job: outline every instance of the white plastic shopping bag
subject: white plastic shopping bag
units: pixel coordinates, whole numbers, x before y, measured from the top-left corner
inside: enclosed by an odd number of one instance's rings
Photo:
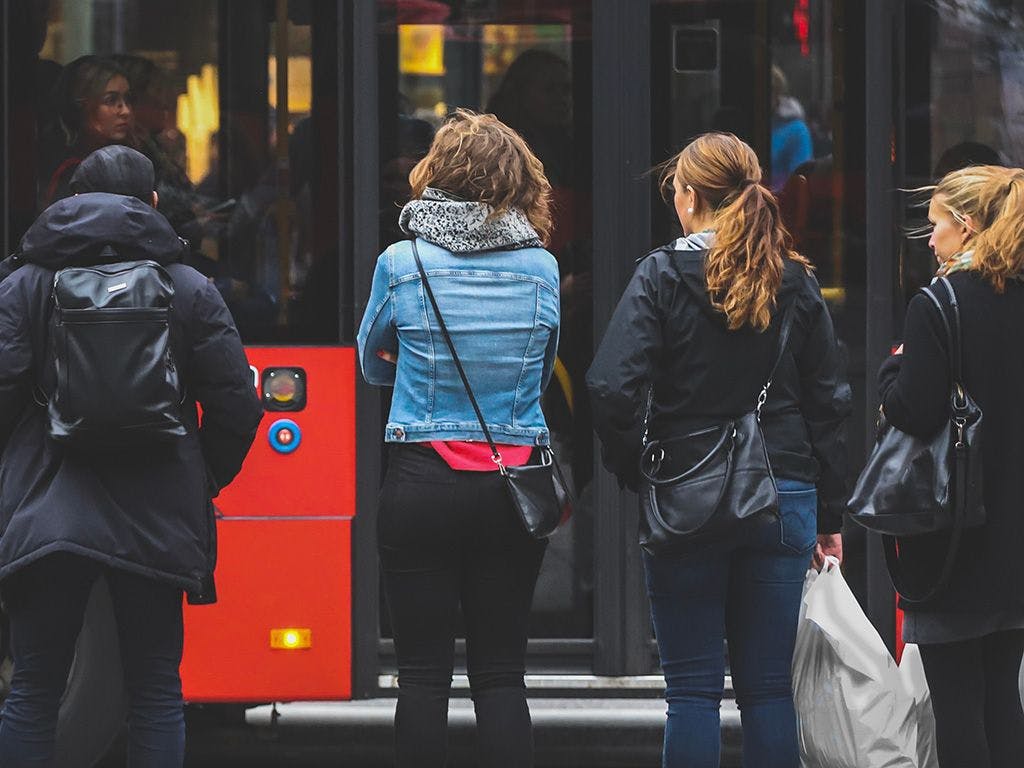
[[[911,690],[878,633],[866,617],[846,583],[835,559],[830,557],[820,574],[811,568],[806,577],[793,664],[794,703],[797,711],[802,765],[806,768],[920,768],[918,753],[918,724],[920,708]]]
[[[919,649],[916,644],[906,644],[899,665],[900,675],[906,689],[913,698],[917,723],[917,746],[918,768],[939,768],[935,739],[936,730],[927,683]]]

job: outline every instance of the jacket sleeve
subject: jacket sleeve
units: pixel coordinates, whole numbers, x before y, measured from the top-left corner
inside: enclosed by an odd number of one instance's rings
[[[903,354],[891,357],[879,372],[879,386],[883,410],[889,423],[907,433],[922,437],[929,437],[935,434],[948,416],[948,400],[951,385],[950,381],[946,334],[937,310],[925,295],[917,295],[911,301],[906,316]]]
[[[371,384],[386,386],[394,386],[397,367],[394,363],[383,360],[376,354],[378,350],[398,351],[398,339],[393,313],[394,301],[390,281],[389,255],[386,250],[378,259],[373,277],[370,295],[357,336],[360,364],[364,379]]]
[[[233,320],[219,292],[210,282],[199,289],[192,321],[191,348],[189,379],[192,395],[201,405],[203,412],[199,435],[202,451],[214,485],[210,493],[214,496],[232,481],[239,471],[254,439],[263,411],[253,384],[252,374]]]
[[[847,497],[846,473],[847,467],[846,421],[851,411],[851,388],[843,377],[832,321],[819,289],[815,286],[815,300],[811,306],[808,336],[795,357],[801,385],[800,409],[809,433],[812,453],[819,465],[818,489],[818,533],[834,533],[840,530]]]
[[[541,376],[541,392],[544,392],[549,384],[554,371],[560,335],[561,309],[560,293],[558,292],[559,284],[559,276],[556,266],[550,277],[554,291],[553,302],[553,324],[548,339],[545,352]]]
[[[25,295],[22,282],[13,279],[0,282],[0,453],[4,449],[19,418],[27,406],[30,393],[33,357],[28,313],[29,301]]]
[[[662,320],[657,305],[657,261],[649,256],[641,262],[624,292],[611,319],[586,378],[592,404],[594,426],[602,445],[603,464],[619,479],[620,484],[635,490],[638,484],[638,465],[641,452],[647,386],[653,377],[654,357],[662,345]]]

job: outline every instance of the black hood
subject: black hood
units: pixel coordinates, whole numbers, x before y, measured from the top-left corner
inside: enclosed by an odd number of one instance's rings
[[[22,239],[19,254],[20,260],[54,270],[70,266],[88,266],[112,261],[107,245],[116,252],[118,261],[152,260],[164,266],[181,260],[185,245],[162,214],[136,198],[93,191],[63,199],[48,207],[36,220]]]

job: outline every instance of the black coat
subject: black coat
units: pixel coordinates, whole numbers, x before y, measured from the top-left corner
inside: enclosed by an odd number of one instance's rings
[[[1024,572],[1019,565],[1024,547],[1024,349],[1019,338],[1024,324],[1024,282],[1009,279],[1004,294],[997,294],[991,284],[975,272],[965,271],[949,275],[961,308],[964,386],[983,411],[982,446],[984,501],[988,520],[983,527],[965,531],[949,586],[923,610],[981,612],[1024,607]],[[933,436],[949,417],[950,378],[946,334],[936,307],[922,294],[913,298],[906,314],[904,354],[891,356],[878,375],[881,399],[887,420],[902,431],[923,437]],[[934,583],[947,550],[948,537],[944,534],[900,540],[900,554],[908,579],[908,589],[918,589]]]
[[[63,200],[44,211],[22,240],[20,255],[24,263],[0,284],[0,544],[0,580],[50,552],[66,551],[90,557],[106,564],[169,582],[197,594],[212,574],[216,556],[215,524],[211,498],[238,473],[262,415],[242,346],[231,317],[217,290],[198,272],[178,262],[184,246],[162,215],[134,198],[92,192]],[[67,451],[47,436],[48,414],[32,398],[35,383],[52,392],[52,368],[41,363],[47,340],[54,269],[111,261],[99,253],[106,244],[112,246],[122,260],[152,259],[165,266],[176,287],[171,319],[174,352],[188,396],[183,411],[189,434],[175,442],[129,451]],[[201,427],[197,419],[196,401],[204,409]]]
[[[653,381],[654,395],[650,425],[650,439],[678,436],[749,413],[768,374],[777,346],[781,311],[795,304],[792,331],[762,413],[762,425],[774,473],[778,477],[816,483],[819,495],[819,532],[838,532],[846,499],[846,455],[844,421],[849,412],[850,389],[840,377],[837,349],[831,320],[816,281],[800,264],[787,260],[776,309],[767,333],[747,328],[728,330],[724,314],[711,306],[704,276],[705,250],[674,250],[672,246],[658,249],[640,261],[616,309],[587,376],[597,433],[601,439],[604,463],[626,486],[636,489],[647,385]]]

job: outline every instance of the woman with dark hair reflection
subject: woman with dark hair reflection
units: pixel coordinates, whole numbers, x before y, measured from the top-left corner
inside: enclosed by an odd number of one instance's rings
[[[592,476],[592,452],[590,406],[584,383],[585,372],[591,361],[592,297],[591,255],[589,238],[591,205],[588,196],[587,169],[577,162],[577,149],[573,133],[574,119],[572,70],[566,60],[551,51],[534,48],[522,52],[508,67],[497,90],[487,104],[487,110],[521,134],[542,163],[552,187],[552,209],[556,214],[549,248],[559,261],[562,326],[556,372],[556,384],[545,393],[544,405],[551,422],[553,437],[572,471],[572,480],[579,493]]]
[[[54,160],[48,165],[44,163],[48,170],[41,197],[41,207],[46,207],[57,200],[70,196],[69,182],[76,168],[86,156],[97,149],[114,143],[132,145],[133,117],[129,80],[124,70],[112,59],[89,55],[81,57],[67,65],[57,82],[55,89],[57,124],[50,127],[50,142],[60,146],[53,154]]]

